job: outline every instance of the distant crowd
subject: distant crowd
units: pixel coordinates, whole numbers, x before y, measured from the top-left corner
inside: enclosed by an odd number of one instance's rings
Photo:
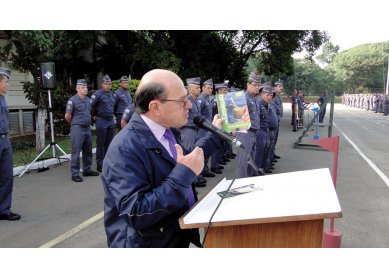
[[[352,107],[375,111],[375,113],[383,113],[384,117],[388,115],[389,102],[389,98],[388,94],[380,93],[370,93],[366,94],[343,94],[342,99],[342,104]]]

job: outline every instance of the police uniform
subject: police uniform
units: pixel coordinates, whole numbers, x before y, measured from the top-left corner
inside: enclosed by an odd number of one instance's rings
[[[196,143],[199,138],[199,130],[197,126],[193,122],[194,117],[201,115],[200,111],[200,107],[202,100],[197,97],[195,100],[192,95],[188,95],[188,100],[192,103],[192,107],[188,112],[188,121],[186,125],[181,128],[181,132],[182,142],[186,148],[190,148]],[[206,180],[200,174],[195,181],[195,187],[205,187]],[[199,85],[200,87],[200,77],[190,78],[186,79],[188,87],[190,84]]]
[[[257,174],[247,162],[247,155],[249,155],[254,161],[256,152],[256,136],[258,131],[260,127],[259,107],[258,100],[258,96],[250,94],[246,89],[245,92],[246,100],[250,119],[251,127],[247,130],[237,131],[236,135],[236,139],[240,141],[245,147],[246,151],[241,151],[241,150],[237,152],[237,178],[242,178],[254,176]],[[260,84],[261,80],[261,76],[252,72],[247,79],[249,83],[253,82],[259,84]]]
[[[117,127],[120,131],[121,129],[121,120],[126,108],[133,110],[133,103],[132,98],[128,90],[124,90],[121,86],[115,92],[114,96],[115,98],[114,111],[116,115],[116,121]],[[120,82],[129,80],[128,77],[125,76],[121,77]]]
[[[9,134],[9,114],[7,106],[4,95],[8,90],[8,81],[12,72],[7,68],[0,68],[0,115],[0,220],[19,220],[21,215],[11,212],[11,206],[13,186],[13,155],[11,143],[8,136]]]
[[[383,109],[384,113],[383,116],[387,116],[388,115],[389,107],[389,100],[388,95],[386,95],[383,101]]]
[[[211,172],[218,174],[221,174],[224,167],[219,164],[226,164],[222,159],[224,155],[225,149],[225,141],[220,139],[220,141],[223,145],[223,147],[219,149],[214,151],[211,156],[212,157],[211,162]],[[212,115],[212,119],[217,113],[218,115],[218,108],[216,99],[214,97],[211,99]],[[226,83],[216,83],[215,86],[216,93],[218,93],[218,89],[224,88],[228,87]]]
[[[279,133],[279,126],[281,119],[283,116],[283,104],[282,99],[280,95],[276,95],[275,100],[274,98],[275,110],[277,115],[278,121],[278,126],[276,130],[275,131],[275,138],[274,151],[275,151],[275,145],[277,144]],[[284,81],[280,80],[276,82],[275,81],[275,86],[281,85],[282,86],[283,86],[283,82]],[[280,159],[280,156],[276,155],[273,151],[273,157],[276,159]]]
[[[260,123],[260,127],[257,133],[256,138],[256,146],[255,163],[258,167],[263,168],[265,172],[270,173],[269,168],[269,164],[267,163],[267,159],[270,149],[270,140],[269,129],[270,113],[271,111],[268,103],[265,102],[261,97],[258,102],[259,104],[258,108],[259,110]],[[262,88],[262,93],[271,93],[271,87],[267,86]]]
[[[67,103],[66,112],[67,113],[71,114],[71,123],[70,138],[72,147],[71,154],[71,170],[72,180],[76,182],[81,182],[82,178],[79,176],[80,166],[80,152],[82,152],[83,166],[83,176],[96,176],[100,174],[91,170],[92,164],[92,137],[90,125],[91,125],[90,100],[87,96],[83,99],[77,94],[69,99]],[[83,79],[77,80],[77,86],[87,86],[87,82]]]
[[[298,127],[297,125],[298,111],[298,96],[293,94],[293,95],[290,96],[291,102],[292,115],[291,118],[291,125],[293,125],[293,131],[297,131]]]
[[[105,91],[101,89],[97,91],[92,95],[91,100],[91,108],[92,112],[96,117],[96,131],[97,137],[96,142],[97,146],[96,149],[96,156],[97,170],[101,172],[104,158],[110,143],[113,138],[115,133],[114,114],[114,108],[115,98],[112,91]],[[111,83],[111,80],[107,74],[103,79],[103,83]]]
[[[277,112],[277,106],[274,101],[270,101],[269,104],[269,137],[270,141],[269,152],[266,159],[267,161],[267,168],[271,168],[272,170],[272,161],[274,160],[275,154],[275,148],[276,142],[279,126],[279,118]]]
[[[198,96],[199,104],[200,115],[205,118],[209,121],[212,122],[213,120],[211,103],[212,95],[207,95],[203,92]],[[204,167],[202,171],[201,175],[207,177],[213,177],[216,175],[209,171],[208,163],[210,158],[204,160]],[[202,138],[206,136],[207,132],[207,130],[203,129],[199,129],[199,138]],[[208,85],[212,86],[213,88],[213,80],[211,79],[207,79],[209,80],[204,81],[203,86]]]
[[[320,97],[319,97],[318,101],[320,105],[321,112],[319,116],[319,123],[323,123],[323,121],[326,111],[326,104],[325,106],[326,99],[326,95],[324,94]]]
[[[184,146],[189,148],[190,147],[195,144],[199,137],[199,134],[198,136],[199,131],[197,127],[193,122],[194,117],[197,116],[201,115],[200,111],[200,107],[202,100],[198,98],[194,99],[190,94],[187,99],[191,102],[192,106],[188,113],[188,121],[186,125],[181,128],[181,134]],[[195,84],[200,85],[200,78],[189,78],[191,79],[187,79],[187,84]]]
[[[132,104],[126,107],[122,116],[121,120],[126,122],[127,125],[128,123],[129,122],[131,118],[133,113],[134,113],[134,107]]]

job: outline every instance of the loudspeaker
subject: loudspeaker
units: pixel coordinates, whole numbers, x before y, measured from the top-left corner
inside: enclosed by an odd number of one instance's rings
[[[55,64],[52,62],[48,62],[44,63],[41,63],[41,69],[42,85],[44,89],[55,89],[56,87],[55,67]]]

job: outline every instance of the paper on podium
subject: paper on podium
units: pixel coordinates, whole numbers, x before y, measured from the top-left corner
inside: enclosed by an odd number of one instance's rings
[[[224,199],[212,220],[213,223],[241,220],[250,223],[250,220],[254,220],[263,219],[264,222],[270,218],[281,221],[288,221],[288,218],[310,219],[314,215],[320,215],[321,218],[337,217],[341,217],[341,209],[328,167],[323,169],[319,169],[263,176],[237,179],[230,189],[234,189],[251,184],[251,186],[241,188],[244,193],[230,197]],[[215,188],[204,197],[183,219],[184,225],[199,224],[207,224],[211,216],[221,199],[219,193],[225,191],[232,181],[224,179],[217,184]],[[331,216],[326,217],[326,214],[331,214]]]

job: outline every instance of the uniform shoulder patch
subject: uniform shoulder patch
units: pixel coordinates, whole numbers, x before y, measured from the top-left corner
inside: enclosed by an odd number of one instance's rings
[[[68,103],[69,104],[73,104],[71,100],[68,100],[67,104]]]

